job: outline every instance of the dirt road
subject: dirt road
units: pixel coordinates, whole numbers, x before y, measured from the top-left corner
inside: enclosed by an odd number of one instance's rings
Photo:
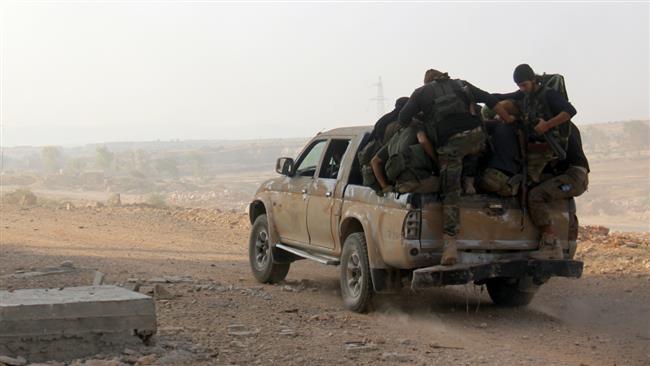
[[[528,308],[506,309],[494,307],[481,287],[465,286],[378,297],[375,311],[367,315],[354,314],[343,309],[340,299],[337,269],[305,261],[294,263],[285,283],[273,286],[257,284],[249,273],[247,258],[248,221],[245,215],[201,209],[157,209],[140,207],[56,209],[42,207],[26,208],[15,205],[3,205],[0,209],[0,289],[34,287],[57,287],[89,284],[92,272],[82,268],[97,269],[107,274],[108,283],[126,284],[137,280],[145,284],[140,290],[146,292],[153,282],[168,281],[164,286],[177,298],[156,301],[159,326],[158,346],[118,355],[101,355],[96,357],[131,364],[241,364],[325,365],[346,364],[562,365],[644,365],[650,360],[650,235],[587,237],[578,254],[586,263],[585,276],[577,280],[555,278],[543,287]],[[65,274],[29,277],[14,275],[35,268],[57,266],[68,259],[79,271]]]

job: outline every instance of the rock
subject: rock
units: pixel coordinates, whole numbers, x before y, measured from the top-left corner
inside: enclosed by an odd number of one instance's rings
[[[137,282],[127,282],[123,287],[130,290],[135,292],[139,292],[141,285],[141,283]]]
[[[151,354],[149,355],[143,356],[137,359],[136,366],[140,366],[151,365],[156,361],[157,357],[155,354]]]
[[[20,205],[23,206],[32,206],[37,204],[37,197],[33,193],[29,191],[26,191],[22,193],[22,197],[20,199]]]
[[[488,324],[487,326],[487,323],[482,323],[478,326],[481,328],[487,328]]]
[[[296,332],[293,329],[289,328],[282,328],[279,332],[278,334],[281,336],[293,337],[297,336]]]
[[[105,276],[105,274],[101,272],[97,271],[95,271],[95,273],[93,281],[93,286],[99,286],[104,284]]]
[[[395,352],[386,352],[381,355],[381,359],[384,361],[391,362],[411,362],[413,358],[409,355],[400,354]]]
[[[155,299],[160,300],[171,300],[175,298],[176,296],[171,293],[167,290],[161,285],[160,284],[156,284],[153,289],[154,297]]]
[[[239,337],[250,337],[257,336],[258,333],[259,335],[260,329],[248,330],[244,325],[238,324],[232,324],[228,326],[228,334],[232,336]]]
[[[60,264],[60,267],[69,268],[74,268],[74,263],[68,259]]]
[[[121,206],[121,197],[119,193],[114,193],[108,198],[107,202],[107,206],[112,207],[116,207]]]
[[[116,359],[108,360],[94,359],[93,359],[85,361],[82,365],[85,366],[128,366]]]
[[[351,341],[349,342],[345,342],[345,350],[348,352],[355,352],[355,353],[372,351],[377,350],[377,348],[374,344],[357,341]]]
[[[27,360],[22,357],[13,358],[8,356],[0,355],[0,363],[2,363],[9,366],[22,366],[27,364]]]

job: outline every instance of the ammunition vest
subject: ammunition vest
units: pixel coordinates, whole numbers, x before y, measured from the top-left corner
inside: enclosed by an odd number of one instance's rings
[[[431,160],[422,148],[417,141],[416,132],[414,128],[408,127],[396,133],[391,139],[386,146],[389,158],[385,165],[386,175],[389,180],[393,182],[402,182],[416,180],[418,181],[431,175],[433,169],[433,165]]]
[[[547,121],[555,117],[548,104],[546,95],[552,89],[545,85],[541,85],[537,91],[533,93],[525,95],[519,106],[523,116],[528,135],[529,136],[541,141],[543,138],[537,135],[534,129],[538,119],[541,118]],[[555,137],[566,151],[571,130],[569,121],[548,131]]]
[[[432,121],[437,124],[451,114],[463,114],[470,113],[468,101],[467,101],[462,97],[465,95],[464,86],[460,80],[443,79],[432,82],[434,90],[434,100]]]

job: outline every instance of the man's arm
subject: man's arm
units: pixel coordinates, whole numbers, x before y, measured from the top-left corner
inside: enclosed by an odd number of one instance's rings
[[[381,158],[387,155],[387,150],[385,145],[375,155],[371,160],[370,164],[376,179],[382,190],[386,189],[390,186],[384,173],[384,159]]]
[[[515,100],[520,100],[524,98],[524,93],[519,90],[517,90],[517,91],[509,93],[493,93],[492,96],[498,100],[496,101],[501,101],[510,99]]]
[[[504,122],[509,123],[514,122],[514,117],[509,114],[501,104],[498,104],[498,99],[493,95],[466,82],[467,86],[469,87],[469,91],[473,96],[476,102],[484,103],[496,113]]]
[[[575,109],[558,91],[551,89],[546,92],[547,103],[551,111],[555,116],[547,121],[542,119],[540,119],[534,130],[541,135],[551,129],[569,121],[577,112]]]
[[[406,127],[410,124],[412,120],[422,109],[419,104],[419,98],[421,98],[422,88],[418,88],[413,92],[408,101],[402,109],[399,114],[398,121],[401,126]]]
[[[375,155],[371,160],[371,166],[376,179],[382,190],[386,189],[389,185],[383,171],[383,162],[379,157]]]
[[[426,134],[423,130],[419,130],[416,135],[418,142],[422,147],[423,149],[429,156],[433,161],[437,162],[437,154],[434,149],[433,146],[428,138]]]

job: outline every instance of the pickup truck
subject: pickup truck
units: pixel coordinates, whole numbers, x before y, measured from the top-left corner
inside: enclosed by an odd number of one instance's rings
[[[363,185],[357,153],[370,139],[371,126],[334,129],[317,135],[309,141],[297,158],[282,157],[277,160],[276,171],[282,176],[263,182],[248,207],[249,217],[252,225],[249,242],[249,257],[252,274],[261,283],[277,283],[285,278],[293,261],[305,259],[340,267],[340,285],[344,305],[352,311],[365,312],[371,308],[371,299],[376,294],[400,291],[404,286],[416,290],[428,287],[467,284],[485,285],[494,304],[505,306],[523,306],[529,303],[540,286],[553,276],[580,277],[582,273],[582,262],[572,260],[576,249],[578,223],[573,199],[558,201],[552,204],[552,215],[564,253],[564,260],[536,260],[529,257],[538,247],[539,232],[526,214],[522,222],[522,211],[517,197],[506,198],[485,194],[463,195],[460,206],[462,227],[458,237],[459,262],[452,266],[441,266],[442,240],[442,209],[439,194],[391,193],[380,196],[372,189]]]

